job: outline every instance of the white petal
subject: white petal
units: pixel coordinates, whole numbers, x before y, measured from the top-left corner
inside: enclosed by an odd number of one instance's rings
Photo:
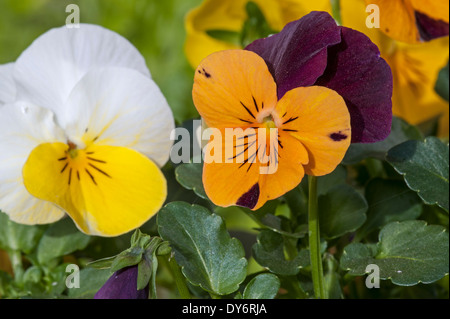
[[[42,143],[49,142],[64,142],[65,138],[62,130],[55,125],[53,113],[49,110],[26,103],[22,102],[18,102],[13,104],[6,104],[0,108],[0,210],[8,214],[13,221],[26,224],[40,224],[53,222],[64,216],[64,212],[52,204],[38,199],[29,194],[23,183],[22,172],[22,168],[33,148]]]
[[[80,24],[80,28],[70,28],[62,27],[50,30],[35,40],[21,55],[16,62],[14,75],[17,85],[17,99],[29,101],[37,105],[51,109],[58,119],[68,96],[78,81],[91,69],[96,67],[115,66],[130,68],[134,69],[149,77],[150,73],[142,56],[138,51],[128,40],[116,33],[100,26],[85,24]]]
[[[170,108],[165,98],[155,83],[149,78],[134,70],[122,68],[105,68],[91,71],[81,80],[70,95],[66,109],[70,110],[64,123],[64,128],[70,139],[77,144],[85,144],[94,140],[97,144],[129,147],[147,156],[154,161],[161,167],[167,162],[172,144],[170,134],[174,127],[174,119]]]
[[[13,75],[14,63],[7,63],[9,64],[0,65],[0,106],[4,104],[13,102],[15,98],[16,92],[15,84],[14,82]]]

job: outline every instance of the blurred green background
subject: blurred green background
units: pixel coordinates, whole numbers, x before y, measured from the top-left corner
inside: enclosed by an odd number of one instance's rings
[[[154,80],[158,84],[173,110],[176,121],[180,123],[185,120],[196,116],[196,111],[193,105],[191,95],[193,76],[194,72],[188,64],[184,54],[183,47],[185,38],[184,21],[184,16],[190,9],[199,5],[202,0],[0,0],[0,64],[14,62],[23,51],[40,35],[50,29],[64,25],[67,17],[71,13],[66,13],[66,6],[70,4],[77,4],[80,9],[80,22],[97,24],[117,32],[133,43],[145,58]]]

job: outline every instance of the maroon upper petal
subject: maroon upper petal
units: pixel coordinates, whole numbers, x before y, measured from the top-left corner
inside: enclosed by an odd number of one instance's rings
[[[391,69],[385,60],[381,58],[379,48],[365,35],[352,29],[341,27],[342,35],[342,42],[328,50],[328,66],[322,77],[318,79],[317,84],[334,90],[342,96],[345,100],[351,116],[352,138],[352,143],[371,143],[383,140],[390,134],[392,115],[392,101],[393,79]]]
[[[277,84],[279,100],[288,91],[294,88],[309,86],[313,85],[316,81],[323,73],[327,66],[327,48],[340,42],[341,38],[339,29],[334,20],[327,12],[312,12],[298,20],[292,22],[286,25],[280,33],[261,39],[255,41],[246,47],[246,49],[254,52],[261,56],[266,62]]]
[[[352,143],[371,143],[385,139],[390,133],[392,117],[392,92],[393,84],[392,73],[388,64],[380,56],[380,52],[376,45],[365,35],[352,29],[337,26],[333,18],[327,12],[312,12],[299,20],[290,23],[279,33],[264,39],[256,40],[245,48],[258,54],[266,61],[278,87],[278,98],[282,97],[286,92],[294,88],[315,85],[325,86],[338,92],[345,100],[351,116],[352,134]]]
[[[440,37],[449,36],[449,24],[443,21],[439,20],[435,20],[426,15],[416,11],[415,13],[417,26],[420,34],[421,39],[425,41],[429,41]]]
[[[127,267],[120,270],[114,273],[96,294],[93,299],[148,299],[149,296],[148,287],[142,290],[137,290],[137,283],[138,269],[137,265],[135,266]]]

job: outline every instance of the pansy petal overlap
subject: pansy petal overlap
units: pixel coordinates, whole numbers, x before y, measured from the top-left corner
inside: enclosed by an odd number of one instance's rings
[[[347,28],[337,26],[335,22],[327,12],[315,12],[289,24],[279,33],[262,40],[257,40],[246,48],[260,54],[269,65],[278,85],[284,88],[278,94],[297,87],[313,85],[321,85],[335,90],[344,98],[347,103],[354,127],[352,131],[352,143],[370,143],[385,139],[390,132],[392,113],[392,74],[388,65],[380,56],[378,48],[363,34]],[[296,43],[315,43],[310,46],[314,47],[318,42],[320,50],[303,57],[303,50],[296,49]],[[314,77],[309,77],[312,73],[304,71],[300,68],[290,68],[297,60],[306,66],[306,70],[312,70],[316,72]],[[323,42],[325,37],[334,41]],[[296,40],[293,44],[290,40],[293,36]],[[307,83],[304,79],[310,79]]]
[[[253,52],[245,50],[229,50],[215,53],[206,58],[199,66],[194,81],[193,96],[195,104],[200,114],[211,127],[221,134],[211,139],[206,152],[203,173],[203,181],[206,193],[215,204],[222,206],[240,205],[256,210],[269,200],[277,198],[298,185],[307,171],[312,174],[319,175],[330,173],[341,161],[350,143],[351,131],[349,113],[344,101],[335,91],[322,87],[297,88],[286,93],[281,100],[276,101],[276,86],[264,60]],[[231,128],[236,135],[230,139],[226,132]],[[266,103],[267,97],[271,98],[271,103]],[[253,72],[257,68],[261,72]]]
[[[324,72],[327,66],[327,48],[341,42],[340,31],[331,15],[321,12],[312,12],[303,18],[287,24],[280,33],[266,38],[257,40],[250,44],[246,49],[254,52],[261,56],[266,62],[274,77],[278,87],[278,98],[280,98],[288,91],[297,87],[313,85]]]
[[[429,41],[437,38],[449,35],[449,2],[446,0],[407,0],[402,1],[382,0],[366,0],[367,5],[373,4],[379,6],[380,18],[380,27],[383,32],[396,40],[408,43],[417,43],[425,41]]]

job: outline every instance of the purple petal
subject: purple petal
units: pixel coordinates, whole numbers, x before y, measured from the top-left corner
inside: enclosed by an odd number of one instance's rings
[[[323,73],[327,65],[327,48],[336,44],[340,43],[341,39],[339,28],[336,24],[335,20],[326,12],[312,12],[298,20],[292,22],[286,25],[281,32],[272,36],[254,41],[246,49],[254,52],[261,56],[266,62],[277,84],[279,100],[288,91],[297,87],[303,87],[313,85],[316,81]]]
[[[259,185],[257,182],[251,189],[240,197],[237,202],[236,205],[246,207],[252,209],[255,207],[258,202],[260,194],[260,190]]]
[[[420,35],[421,39],[425,41],[429,41],[437,38],[449,35],[449,24],[443,21],[435,20],[431,18],[426,15],[416,11],[415,13],[417,25]]]
[[[124,268],[114,273],[96,294],[93,299],[148,299],[149,296],[148,287],[142,290],[137,290],[137,283],[138,269],[137,265],[130,267]]]
[[[371,143],[383,140],[390,134],[392,115],[392,97],[393,81],[391,69],[384,59],[380,58],[380,52],[376,45],[365,35],[349,28],[341,27],[342,35],[342,42],[329,49],[328,56],[328,66],[323,75],[316,84],[332,89],[339,93],[345,100],[351,116],[352,138],[352,143]]]

